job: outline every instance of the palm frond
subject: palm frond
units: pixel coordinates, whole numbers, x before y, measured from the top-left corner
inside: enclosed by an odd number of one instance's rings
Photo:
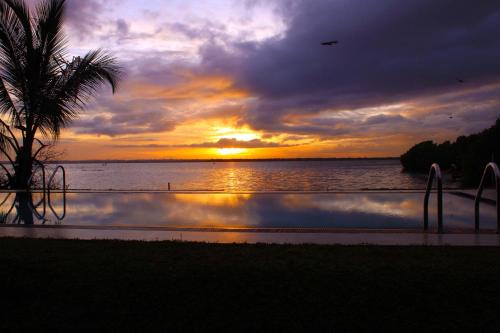
[[[60,68],[57,58],[60,57],[65,57],[67,41],[62,29],[64,8],[65,8],[65,0],[46,0],[37,6],[37,25],[36,34],[37,34],[41,59],[40,58],[41,78],[42,83],[51,75],[55,75]]]
[[[28,53],[32,52],[34,47],[33,42],[33,32],[32,21],[29,8],[25,1],[21,0],[2,0],[10,7],[17,17],[23,28],[25,43],[26,48]]]
[[[81,89],[85,93],[93,94],[98,89],[101,84],[109,83],[112,89],[113,93],[115,93],[118,87],[118,83],[122,74],[122,69],[118,64],[116,59],[108,53],[100,49],[99,49],[88,52],[83,58],[76,58],[73,62],[69,64],[70,76],[69,76],[65,86],[70,95],[72,92],[76,96]]]
[[[0,151],[4,151],[5,152],[7,151],[9,147],[9,143],[6,130],[4,127],[5,126],[0,126]]]
[[[0,2],[0,75],[5,84],[6,83],[12,88],[11,91],[16,98],[22,99],[26,91],[25,72],[27,54],[25,53],[23,25],[12,9],[5,2]]]
[[[10,148],[16,153],[20,150],[20,146],[17,140],[15,135],[12,130],[10,126],[1,119],[0,120],[0,137],[4,140],[5,146],[2,144],[0,144],[0,147],[5,148],[4,150],[6,151]],[[11,147],[9,147],[5,144],[9,143]]]
[[[52,56],[61,53],[65,46],[65,39],[62,28],[64,16],[65,0],[46,0],[37,5],[36,16],[36,34],[38,38],[40,48],[44,50],[44,54],[48,54]]]
[[[19,115],[16,108],[14,103],[9,93],[9,92],[2,79],[0,77],[0,114],[5,115],[9,115],[13,123],[18,122],[19,120]]]
[[[49,97],[45,99],[43,106],[43,115],[41,114],[37,122],[38,127],[43,135],[51,134],[57,137],[61,128],[66,126],[71,121],[76,118],[85,105],[95,94],[101,85],[108,83],[111,87],[113,92],[116,92],[122,71],[115,58],[101,50],[95,50],[90,52],[82,58],[76,58],[72,61],[68,63],[55,82],[52,82]]]
[[[2,120],[0,118],[0,157],[3,153],[3,158],[6,158],[10,163],[13,170],[15,167],[14,159],[12,158],[10,154],[16,155],[19,151],[19,146],[17,141],[9,126]]]

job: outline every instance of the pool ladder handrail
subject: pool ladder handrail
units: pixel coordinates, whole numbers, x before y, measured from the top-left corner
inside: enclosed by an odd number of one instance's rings
[[[443,233],[443,207],[442,184],[442,175],[441,170],[438,164],[434,163],[430,168],[424,201],[424,230],[428,230],[429,223],[428,212],[428,206],[430,194],[432,190],[432,186],[434,182],[435,177],[437,181],[437,195],[438,225],[438,233]]]
[[[57,173],[58,169],[62,171],[63,179],[63,190],[67,189],[66,188],[66,183],[65,168],[61,165],[56,166],[56,167],[51,175],[47,184],[47,191],[50,192],[50,187],[54,178]]]
[[[46,213],[46,175],[45,166],[40,162],[34,159],[34,163],[38,165],[38,166],[35,170],[30,177],[28,181],[28,184],[30,184],[38,168],[42,170],[42,199],[36,203],[31,203],[31,207],[33,212],[38,219],[43,220],[44,220]],[[43,204],[43,213],[41,214],[37,211],[38,207],[42,204]]]
[[[58,165],[54,170],[52,174],[47,183],[48,203],[48,205],[51,210],[56,218],[60,221],[61,221],[65,218],[66,212],[66,176],[65,169],[62,165]],[[53,180],[55,176],[60,169],[62,171],[63,181],[62,189],[63,199],[63,211],[62,215],[60,215],[56,212],[51,203],[51,185]]]
[[[36,160],[33,162],[38,165],[37,169],[32,173],[28,181],[28,184],[30,184],[35,174],[36,171],[39,167],[42,171],[42,189],[45,194],[46,184],[46,175],[45,166],[40,162]]]
[[[481,199],[485,184],[487,176],[489,172],[493,172],[493,175],[495,179],[496,195],[496,200],[497,222],[497,233],[500,233],[500,174],[500,170],[496,163],[492,162],[486,166],[479,186],[476,194],[475,201],[475,231],[479,232],[480,209],[479,211]]]

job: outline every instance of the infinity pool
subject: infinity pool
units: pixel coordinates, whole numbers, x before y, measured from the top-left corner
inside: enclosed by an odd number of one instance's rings
[[[421,230],[423,217],[423,192],[384,192],[351,192],[329,193],[294,192],[278,193],[196,193],[164,192],[78,192],[66,193],[65,197],[60,193],[52,193],[50,200],[38,192],[31,196],[24,193],[0,193],[3,202],[0,207],[0,216],[3,226],[21,225],[72,226],[78,227],[147,228],[161,228],[272,229],[301,229],[322,231],[330,229],[382,229]],[[444,195],[444,225],[446,231],[472,231],[474,223],[474,201],[447,191]],[[496,226],[495,206],[490,203],[481,204],[481,230],[494,230]],[[430,225],[435,228],[436,214],[436,198],[433,193],[429,207]]]

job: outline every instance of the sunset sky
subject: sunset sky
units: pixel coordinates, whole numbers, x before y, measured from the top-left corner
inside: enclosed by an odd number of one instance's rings
[[[60,145],[66,159],[153,159],[307,157],[357,157],[398,156],[414,144],[426,139],[441,141],[481,130],[491,125],[500,114],[500,0],[439,0],[274,0],[174,0],[68,0],[66,27],[72,55],[81,55],[90,49],[106,48],[115,54],[126,73],[118,94],[113,96],[107,86],[75,123],[62,133]],[[340,40],[338,45],[329,47],[319,45],[326,40]]]

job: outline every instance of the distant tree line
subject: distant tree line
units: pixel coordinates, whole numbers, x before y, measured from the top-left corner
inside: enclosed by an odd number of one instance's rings
[[[487,163],[493,161],[498,163],[500,159],[500,117],[493,126],[479,133],[466,136],[461,136],[457,138],[455,142],[447,141],[441,144],[437,144],[432,141],[424,141],[414,146],[408,151],[400,157],[401,162],[405,171],[414,172],[428,172],[432,163],[439,163],[441,169],[451,172],[454,176],[459,177],[464,185],[469,186],[477,186],[480,180],[483,171]]]

